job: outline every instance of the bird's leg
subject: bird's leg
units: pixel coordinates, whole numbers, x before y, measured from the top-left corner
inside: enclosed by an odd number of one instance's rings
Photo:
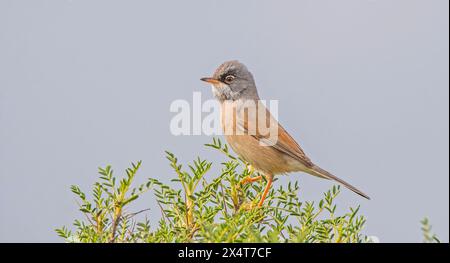
[[[261,199],[258,204],[258,207],[261,207],[269,191],[273,181],[273,177],[272,176],[268,176],[267,179],[267,184],[262,195]]]

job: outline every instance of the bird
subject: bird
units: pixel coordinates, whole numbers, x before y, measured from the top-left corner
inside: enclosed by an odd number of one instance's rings
[[[370,199],[370,197],[350,184],[313,163],[293,137],[282,127],[263,104],[261,104],[254,78],[252,74],[245,65],[237,60],[223,62],[214,72],[212,77],[205,77],[200,79],[212,85],[212,92],[220,105],[221,125],[226,141],[233,151],[262,175],[244,178],[243,183],[250,183],[258,181],[264,176],[266,180],[266,185],[257,206],[262,206],[267,195],[271,188],[275,175],[297,172],[303,172],[321,178],[335,181],[366,199]],[[252,127],[267,127],[267,123],[271,123],[269,130],[277,136],[271,136]],[[252,115],[248,112],[258,113]]]

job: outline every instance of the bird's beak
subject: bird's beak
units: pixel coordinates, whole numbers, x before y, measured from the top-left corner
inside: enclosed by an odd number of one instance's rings
[[[216,79],[208,77],[204,77],[206,78],[201,78],[201,80],[212,84],[214,85],[215,84],[220,84],[220,81]]]

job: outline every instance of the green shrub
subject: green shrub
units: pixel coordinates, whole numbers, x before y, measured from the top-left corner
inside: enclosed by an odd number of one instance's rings
[[[263,206],[256,207],[266,181],[250,184],[242,184],[241,181],[248,176],[256,176],[245,162],[230,153],[226,144],[222,144],[220,140],[214,139],[212,144],[205,145],[223,153],[226,157],[221,173],[215,178],[210,174],[205,178],[213,163],[198,158],[185,170],[173,153],[167,152],[167,158],[175,173],[173,180],[181,187],[174,188],[154,178],[149,178],[147,182],[136,187],[131,186],[141,164],[139,161],[126,170],[126,176],[119,181],[113,174],[111,167],[99,168],[99,181],[94,184],[90,201],[78,186],[72,186],[71,190],[79,199],[79,210],[84,214],[84,220],[75,220],[73,233],[66,226],[56,230],[57,234],[69,242],[364,242],[369,240],[361,232],[366,220],[358,214],[359,207],[350,209],[346,214],[337,215],[334,200],[340,191],[340,186],[334,186],[317,202],[301,201],[298,196],[299,187],[298,182],[289,182],[287,186],[279,186],[270,191]],[[134,213],[126,213],[126,207],[149,189],[153,192],[162,215],[151,214],[152,217],[161,217],[157,226],[151,228],[149,220],[138,221],[135,216],[145,210]]]
[[[423,235],[423,242],[426,243],[440,243],[440,241],[436,234],[432,233],[432,227],[429,222],[429,219],[425,217],[421,222],[422,227],[421,228]]]

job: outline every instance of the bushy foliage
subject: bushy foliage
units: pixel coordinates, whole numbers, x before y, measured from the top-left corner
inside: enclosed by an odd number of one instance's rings
[[[142,162],[138,162],[127,169],[125,177],[119,181],[110,166],[99,168],[99,181],[94,184],[92,191],[92,200],[88,199],[83,191],[78,186],[72,186],[71,190],[79,198],[79,209],[84,216],[84,220],[75,220],[73,232],[65,226],[55,231],[68,242],[364,242],[369,240],[361,232],[366,220],[358,214],[359,207],[352,208],[346,213],[338,215],[334,201],[340,190],[340,186],[333,186],[319,202],[300,201],[299,196],[299,182],[291,182],[286,186],[280,185],[270,191],[262,208],[257,205],[266,181],[250,184],[243,184],[242,180],[248,176],[257,175],[245,162],[230,153],[226,144],[222,144],[220,140],[214,139],[213,143],[206,145],[221,152],[226,156],[220,175],[215,177],[210,174],[205,178],[213,163],[199,158],[185,169],[178,161],[174,154],[167,152],[167,158],[175,173],[173,180],[180,187],[174,188],[156,178],[150,178],[143,184],[132,187],[133,180]],[[125,208],[149,189],[153,192],[162,214],[150,214],[153,218],[160,217],[158,226],[151,226],[148,219],[138,221],[135,216],[143,211],[128,213]]]

